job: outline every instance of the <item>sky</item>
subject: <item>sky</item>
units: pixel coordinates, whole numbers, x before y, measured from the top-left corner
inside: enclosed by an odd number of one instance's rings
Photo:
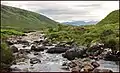
[[[111,12],[115,10],[119,9],[119,1],[1,1],[1,4],[15,7],[31,11],[39,13],[48,17],[51,19],[52,19],[58,22],[62,22],[77,21],[100,21],[102,19]]]

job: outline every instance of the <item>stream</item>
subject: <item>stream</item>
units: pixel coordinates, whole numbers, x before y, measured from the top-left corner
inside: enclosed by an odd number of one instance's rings
[[[68,62],[70,61],[66,59],[68,58],[64,58],[63,59],[62,54],[54,54],[46,53],[47,50],[43,50],[45,51],[36,52],[39,54],[38,55],[34,55],[35,52],[33,51],[32,51],[28,54],[27,55],[28,58],[24,59],[26,60],[22,62],[17,62],[17,63],[12,65],[11,68],[13,69],[12,72],[69,72],[71,71],[62,69],[62,65],[64,62]],[[21,39],[25,40],[30,42],[31,44],[30,46],[25,47],[24,48],[22,44],[14,44],[14,46],[15,46],[19,49],[31,49],[31,45],[32,45],[33,41],[38,40],[43,40],[47,39],[42,36],[45,35],[40,33],[40,32],[33,32],[25,34],[28,36],[22,36]],[[114,62],[110,61],[100,60],[97,62],[101,65],[97,68],[104,69],[109,69],[113,71],[114,72],[119,72],[119,65],[118,65]],[[30,58],[36,58],[41,60],[41,63],[31,64],[30,62]],[[46,46],[48,49],[52,47],[54,47],[55,43],[53,46]],[[42,46],[41,44],[40,46]],[[16,54],[15,52],[14,54]]]

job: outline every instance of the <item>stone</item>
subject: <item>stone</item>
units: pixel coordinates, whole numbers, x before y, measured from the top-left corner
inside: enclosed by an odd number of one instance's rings
[[[41,61],[39,59],[35,58],[31,58],[30,61],[31,64],[41,63]]]
[[[100,64],[99,64],[95,61],[90,64],[93,65],[95,69],[96,68],[100,66]]]
[[[15,53],[18,52],[18,48],[15,46],[11,46],[10,48],[14,54]]]

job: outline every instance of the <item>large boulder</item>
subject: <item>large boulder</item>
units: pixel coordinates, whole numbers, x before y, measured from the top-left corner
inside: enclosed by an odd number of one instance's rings
[[[45,47],[46,46],[38,46],[32,45],[31,48],[31,50],[39,52],[39,51],[43,51],[49,48]]]
[[[49,49],[48,48],[47,53],[62,53],[66,52],[69,48],[63,47],[54,47]]]
[[[18,48],[15,46],[11,46],[10,48],[14,54],[15,53],[18,52]]]
[[[35,58],[31,58],[30,61],[31,64],[41,63],[41,61],[39,59]]]
[[[74,57],[79,57],[77,58],[83,57],[83,54],[85,54],[87,49],[87,47],[82,46],[78,48],[73,48],[68,50],[63,54],[62,55],[63,57],[69,59],[67,60],[72,60],[76,58]]]

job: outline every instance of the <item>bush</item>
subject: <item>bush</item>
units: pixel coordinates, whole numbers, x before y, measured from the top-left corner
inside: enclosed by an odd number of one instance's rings
[[[8,47],[8,45],[6,43],[2,42],[0,47],[1,47],[0,51],[1,55],[1,70],[3,70],[9,68],[9,67],[13,60],[14,59],[11,51]]]
[[[110,38],[107,40],[105,40],[104,45],[105,43],[105,47],[111,48],[113,50],[117,50],[117,42],[115,38]]]

